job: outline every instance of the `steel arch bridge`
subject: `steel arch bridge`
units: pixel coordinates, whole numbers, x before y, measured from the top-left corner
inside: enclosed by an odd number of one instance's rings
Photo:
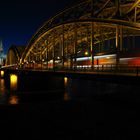
[[[94,68],[98,65],[113,65],[118,66],[121,64],[129,65],[133,63],[127,61],[133,58],[138,58],[140,50],[139,42],[140,36],[140,0],[87,0],[80,3],[59,13],[55,16],[48,20],[42,27],[38,29],[29,42],[20,60],[20,63],[24,64],[25,67],[36,67],[38,68],[43,65],[46,69],[61,68],[73,69],[86,67],[90,68]],[[137,59],[132,62],[136,65],[140,65],[139,59]]]

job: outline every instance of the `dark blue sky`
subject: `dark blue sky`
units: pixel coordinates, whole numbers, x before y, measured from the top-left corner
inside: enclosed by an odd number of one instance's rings
[[[12,44],[19,45],[26,45],[30,39],[31,37],[41,25],[51,17],[55,15],[55,14],[69,6],[74,5],[72,4],[78,1],[78,0],[32,0],[4,0],[4,1],[0,3],[0,38],[2,39],[4,47],[4,52],[7,53],[8,49]]]

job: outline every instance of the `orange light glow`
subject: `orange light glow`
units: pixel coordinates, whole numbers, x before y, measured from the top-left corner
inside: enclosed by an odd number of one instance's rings
[[[9,104],[15,105],[16,103],[17,105],[19,100],[17,96],[11,96],[9,99]]]
[[[1,77],[4,77],[4,71],[1,71]]]
[[[67,77],[64,77],[64,81],[65,87],[67,85],[68,79]]]
[[[140,58],[134,58],[131,60],[129,60],[128,64],[133,65],[140,66]]]
[[[67,101],[71,99],[67,92],[65,92],[64,95],[64,101]]]
[[[16,90],[17,88],[17,83],[18,79],[17,75],[13,74],[11,74],[10,77],[10,86],[11,90]]]
[[[64,84],[65,90],[64,97],[64,101],[66,101],[70,100],[70,97],[67,90],[68,84],[68,80],[70,80],[66,77],[64,77]]]
[[[88,55],[88,52],[86,50],[85,55]]]
[[[4,79],[0,79],[0,93],[3,94],[5,93],[5,84]]]

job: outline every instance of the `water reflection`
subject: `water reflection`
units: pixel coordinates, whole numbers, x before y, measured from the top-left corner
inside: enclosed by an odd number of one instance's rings
[[[65,89],[64,96],[64,101],[67,101],[71,99],[70,96],[69,87],[70,87],[69,83],[70,85],[70,80],[72,79],[65,77],[64,78],[64,85]]]
[[[4,79],[0,79],[0,104],[5,104],[6,102],[6,97],[5,90],[6,92],[5,83]]]
[[[5,93],[5,84],[4,79],[0,79],[0,93],[3,94]]]
[[[15,105],[19,103],[19,99],[18,96],[15,95],[11,95],[9,98],[8,103],[12,105]]]
[[[18,76],[14,74],[11,74],[10,77],[10,89],[13,90],[17,90],[17,88]]]
[[[66,77],[64,77],[64,85],[67,86],[68,80],[68,78]]]

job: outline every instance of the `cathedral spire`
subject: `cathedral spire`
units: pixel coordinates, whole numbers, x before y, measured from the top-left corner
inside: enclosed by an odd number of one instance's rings
[[[0,54],[4,53],[3,52],[3,45],[1,37],[0,39]]]
[[[4,57],[3,46],[2,39],[0,37],[0,66],[4,65]]]

